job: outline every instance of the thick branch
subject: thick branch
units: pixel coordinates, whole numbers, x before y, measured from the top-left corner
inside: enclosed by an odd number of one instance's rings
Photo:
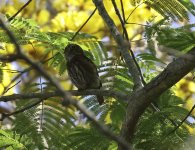
[[[102,1],[103,0],[93,0],[93,2],[97,8],[99,12],[100,15],[104,21],[107,25],[110,30],[111,33],[117,43],[119,47],[123,57],[128,67],[130,73],[131,73],[135,86],[135,88],[138,88],[142,87],[142,81],[140,76],[138,75],[140,74],[138,68],[137,68],[135,63],[129,52],[130,48],[130,45],[128,41],[123,38],[123,37],[118,30],[115,24],[111,18],[108,14],[106,10]]]
[[[127,141],[131,141],[134,133],[135,128],[139,118],[151,102],[161,95],[161,94],[175,84],[195,67],[195,49],[194,47],[191,51],[186,54],[185,54],[174,61],[167,66],[162,73],[161,73],[143,88],[138,90],[138,91],[133,92],[130,98],[130,100],[128,104],[126,115],[122,128],[121,132],[121,136],[125,138]]]
[[[38,98],[41,99],[47,99],[52,97],[63,96],[63,94],[62,94],[58,91],[54,92],[36,93],[20,94],[16,94],[5,96],[0,96],[0,101],[4,101],[5,102],[17,100],[28,99]],[[117,98],[124,100],[126,100],[128,98],[127,95],[115,91],[107,90],[101,90],[93,89],[95,90],[90,90],[76,91],[78,90],[67,91],[65,92],[69,93],[74,96],[79,96],[84,95],[82,96],[89,95],[96,95],[107,96]]]

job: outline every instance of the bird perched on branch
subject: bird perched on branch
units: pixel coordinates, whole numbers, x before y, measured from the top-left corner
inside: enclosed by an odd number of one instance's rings
[[[67,61],[67,70],[70,78],[72,82],[78,89],[78,90],[93,89],[100,89],[102,86],[101,81],[98,74],[97,69],[94,63],[87,57],[85,55],[82,48],[79,45],[75,44],[70,44],[65,47],[65,49],[64,53]],[[100,105],[104,102],[103,96],[97,96],[97,99]]]

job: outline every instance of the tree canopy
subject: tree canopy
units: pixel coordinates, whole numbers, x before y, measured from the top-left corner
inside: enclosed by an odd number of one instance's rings
[[[189,0],[109,0],[25,0],[1,0],[0,5],[0,120],[0,149],[41,149],[52,149],[107,150],[120,149],[150,150],[181,149],[190,150],[194,149],[195,131],[194,127],[195,123],[195,94],[195,76],[194,72],[195,64],[195,35],[194,28],[195,4]],[[81,46],[86,56],[93,61],[97,68],[102,84],[102,89],[78,90],[71,82],[67,72],[66,60],[64,56],[64,50],[67,45],[72,43]],[[96,96],[104,96],[103,106],[98,104]]]

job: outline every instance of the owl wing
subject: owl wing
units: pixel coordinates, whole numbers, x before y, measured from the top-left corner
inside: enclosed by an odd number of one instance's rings
[[[90,59],[83,55],[81,56],[76,56],[67,63],[67,67],[69,75],[74,85],[79,89],[97,89],[101,87],[101,83],[98,74],[97,69],[95,65]]]
[[[82,66],[85,66],[85,70],[88,70],[86,71],[87,73],[86,77],[87,87],[89,89],[99,89],[101,87],[101,83],[98,73],[96,65],[87,57],[85,56],[83,60],[82,61]]]
[[[82,62],[84,66],[85,64],[86,68],[87,69],[89,70],[87,76],[87,88],[90,89],[100,89],[102,86],[101,80],[100,80],[97,69],[95,65],[90,59],[85,56],[85,58],[83,62]],[[103,96],[97,96],[97,99],[100,105],[102,105],[104,103],[104,99]]]
[[[86,83],[85,77],[84,77],[86,73],[85,74],[85,69],[84,71],[82,67],[81,69],[82,66],[78,63],[80,62],[76,60],[72,60],[69,62],[67,62],[67,68],[69,76],[74,85],[79,89],[82,90],[82,89],[86,89],[87,81]]]

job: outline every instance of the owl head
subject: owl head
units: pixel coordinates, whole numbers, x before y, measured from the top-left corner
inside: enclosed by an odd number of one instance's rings
[[[65,47],[65,51],[64,52],[66,60],[69,61],[75,56],[78,55],[84,55],[84,53],[82,49],[79,45],[75,44],[69,44]]]

